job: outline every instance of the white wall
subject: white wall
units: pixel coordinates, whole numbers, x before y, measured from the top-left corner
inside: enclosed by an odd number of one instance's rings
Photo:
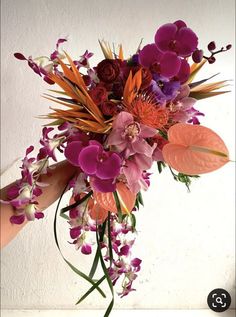
[[[102,58],[97,39],[102,38],[115,43],[122,42],[127,56],[134,52],[142,37],[145,43],[151,42],[157,27],[164,23],[182,19],[198,34],[202,48],[213,39],[220,46],[230,43],[234,44],[234,0],[119,0],[115,1],[99,0],[2,0],[2,123],[1,146],[2,169],[18,157],[23,157],[26,147],[33,143],[37,147],[43,122],[33,117],[48,112],[49,102],[40,97],[48,87],[24,63],[14,59],[13,53],[17,51],[36,56],[50,53],[58,37],[68,35],[70,40],[64,47],[75,59],[87,49],[95,52],[94,65]],[[212,289],[222,287],[229,291],[233,297],[235,291],[234,276],[234,222],[234,163],[230,163],[220,170],[203,176],[193,184],[191,194],[187,193],[184,185],[175,183],[168,171],[159,176],[154,167],[151,188],[145,195],[145,208],[141,209],[138,215],[138,232],[136,254],[143,259],[142,269],[135,284],[137,291],[122,300],[116,299],[116,308],[196,309],[207,308],[206,297]],[[53,237],[53,217],[55,205],[47,210],[45,220],[30,223],[9,246],[2,251],[2,308],[17,309],[75,308],[74,303],[88,285],[78,278],[64,263],[56,247]],[[234,119],[234,86],[232,92],[226,95],[199,102],[196,107],[207,114],[202,123],[217,132],[225,141],[230,151],[232,160],[235,160]],[[201,76],[210,75],[220,71],[219,79],[234,79],[234,49],[218,57],[214,65],[206,67]],[[69,259],[83,270],[87,270],[91,259],[83,257],[66,243],[69,238],[66,223],[60,221],[61,243]],[[108,304],[95,294],[82,304],[81,308],[101,308]],[[19,177],[18,162],[5,173],[2,180],[2,186]]]

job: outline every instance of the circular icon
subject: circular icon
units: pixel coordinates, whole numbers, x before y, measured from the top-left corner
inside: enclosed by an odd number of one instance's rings
[[[229,293],[225,290],[220,288],[216,289],[215,289],[209,293],[207,300],[208,305],[210,309],[216,312],[223,312],[227,310],[230,306],[231,302],[231,297]]]

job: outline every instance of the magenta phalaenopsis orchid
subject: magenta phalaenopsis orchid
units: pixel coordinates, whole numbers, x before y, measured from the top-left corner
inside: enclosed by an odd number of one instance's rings
[[[67,146],[65,150],[65,155],[68,160],[72,165],[80,167],[85,174],[93,178],[93,186],[98,190],[102,192],[113,192],[115,189],[115,179],[119,174],[122,162],[120,157],[117,153],[108,151],[104,151],[102,145],[96,141],[91,140],[87,146],[84,146],[81,141],[76,141],[70,142]]]

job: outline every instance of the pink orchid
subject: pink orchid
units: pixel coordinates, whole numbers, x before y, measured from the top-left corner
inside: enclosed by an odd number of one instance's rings
[[[146,155],[148,157],[152,157],[153,148],[146,142],[145,138],[153,137],[157,132],[157,130],[153,128],[144,125],[135,121],[133,116],[129,113],[125,112],[120,112],[117,116],[113,123],[112,130],[107,140],[107,144],[111,146],[111,145],[115,146],[117,152],[124,152],[124,157],[126,158],[137,153]]]
[[[123,172],[126,178],[129,189],[134,193],[138,193],[141,189],[146,190],[148,189],[148,184],[146,181],[145,175],[142,168],[138,165],[136,160],[137,156],[135,155],[132,160],[127,160],[124,167],[122,168],[122,172]],[[150,165],[152,164],[152,158],[147,158],[150,159]]]
[[[181,122],[185,122],[189,123],[198,124],[200,123],[197,117],[198,116],[204,116],[204,114],[195,109],[193,106],[196,102],[196,99],[189,97],[185,97],[181,100],[177,101],[178,102],[174,104],[174,106],[176,109],[176,111],[173,117],[174,121]]]
[[[42,159],[46,157],[50,157],[55,161],[57,161],[55,154],[56,149],[58,149],[61,153],[62,151],[60,148],[65,140],[66,139],[65,136],[60,136],[54,135],[51,139],[48,134],[55,129],[51,127],[50,128],[46,127],[44,127],[43,130],[43,135],[41,139],[40,138],[40,143],[43,147],[41,148],[39,153],[37,159]]]

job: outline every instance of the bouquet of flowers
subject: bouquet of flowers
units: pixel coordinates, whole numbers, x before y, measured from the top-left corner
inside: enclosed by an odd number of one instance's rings
[[[159,173],[168,165],[175,180],[185,183],[188,189],[192,179],[203,173],[214,171],[229,162],[228,150],[220,137],[210,129],[200,125],[199,118],[205,115],[194,107],[197,100],[219,95],[227,92],[219,89],[227,85],[227,81],[206,83],[211,77],[198,81],[194,81],[195,76],[206,63],[214,64],[216,54],[229,50],[231,45],[217,49],[215,42],[209,42],[206,54],[198,46],[198,36],[181,20],[166,24],[157,29],[153,43],[144,46],[140,44],[134,54],[125,60],[122,45],[117,50],[104,41],[99,42],[105,58],[94,67],[90,67],[90,60],[93,54],[87,51],[77,60],[73,60],[66,52],[60,50],[60,45],[67,40],[60,38],[56,45],[56,49],[49,57],[27,58],[20,53],[14,53],[17,59],[27,61],[30,68],[50,85],[57,84],[61,89],[52,89],[44,97],[62,107],[51,107],[52,112],[40,117],[54,120],[43,127],[39,151],[36,157],[32,157],[33,146],[28,147],[21,169],[21,178],[8,192],[8,203],[14,207],[15,213],[10,220],[13,224],[21,224],[26,219],[31,220],[43,218],[43,212],[37,208],[37,199],[40,195],[42,186],[48,186],[39,181],[40,175],[50,174],[49,159],[57,161],[56,150],[60,151],[71,164],[77,168],[77,173],[66,186],[72,191],[69,205],[61,209],[58,204],[55,216],[54,230],[56,243],[59,249],[56,227],[57,211],[67,221],[72,244],[85,255],[94,253],[94,259],[89,274],[83,273],[64,258],[69,267],[92,285],[77,303],[79,303],[95,290],[105,297],[100,284],[106,279],[113,297],[104,316],[108,316],[114,304],[114,286],[120,285],[119,296],[124,297],[134,290],[133,285],[141,266],[141,260],[131,254],[136,235],[136,223],[135,214],[143,203],[141,191],[148,190],[152,174],[148,172],[154,162]],[[100,278],[94,278],[99,263],[104,273]]]

